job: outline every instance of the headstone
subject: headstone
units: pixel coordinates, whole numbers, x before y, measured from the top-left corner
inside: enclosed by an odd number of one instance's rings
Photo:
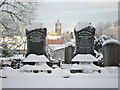
[[[38,28],[40,29],[36,29],[29,31],[30,30],[26,30],[27,42],[27,52],[26,56],[30,54],[42,55],[46,55],[46,35],[47,29],[45,28]]]
[[[71,64],[73,62],[71,62],[74,55],[74,51],[75,47],[74,43],[70,42],[69,42],[65,44],[65,64]]]
[[[120,42],[119,42],[116,40],[108,40],[104,42],[103,45],[103,62],[104,66],[119,66],[120,60]]]
[[[88,24],[84,23],[78,23],[75,27],[74,31],[75,35],[76,43],[76,51],[75,55],[80,54],[90,54],[94,55],[94,40],[95,32],[95,28],[91,26],[91,23],[86,23]],[[84,25],[81,25],[82,24]]]

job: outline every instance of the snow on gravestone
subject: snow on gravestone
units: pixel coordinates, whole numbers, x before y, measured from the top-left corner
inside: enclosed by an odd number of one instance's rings
[[[84,22],[80,22],[75,26],[74,30],[76,41],[76,51],[75,55],[80,54],[90,54],[94,55],[94,43],[95,29],[91,24],[92,23]]]
[[[42,23],[36,22],[32,22],[31,24],[26,27],[26,31],[27,41],[27,52],[26,56],[28,56],[30,54],[42,55],[46,55],[45,49],[46,47],[46,34],[47,30],[43,25]]]
[[[69,42],[65,44],[65,63],[67,64],[71,64],[72,57],[74,56],[74,50],[75,44],[73,42]]]
[[[120,54],[119,56],[120,52],[120,42],[118,40],[110,39],[108,40],[106,40],[103,44],[103,60],[104,66],[119,66],[120,60]]]

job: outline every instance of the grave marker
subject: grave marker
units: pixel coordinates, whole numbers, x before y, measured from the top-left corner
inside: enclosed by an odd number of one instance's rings
[[[75,55],[78,54],[90,54],[94,55],[94,40],[95,32],[95,28],[91,26],[91,23],[78,23],[75,27],[74,31],[75,35],[76,43],[76,51]]]
[[[41,27],[36,29],[31,30],[27,30],[26,28],[27,43],[27,52],[26,56],[30,54],[42,55],[46,55],[46,37],[47,33],[46,35],[47,29],[42,27],[41,29]]]

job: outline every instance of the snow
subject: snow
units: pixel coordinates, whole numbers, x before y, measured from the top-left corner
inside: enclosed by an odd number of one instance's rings
[[[8,61],[9,59],[10,58],[5,58],[1,57],[0,60],[1,62],[1,60]]]
[[[80,30],[85,28],[89,26],[92,28],[94,28],[90,25],[92,24],[88,22],[79,22],[75,27],[76,32],[77,31],[81,31]]]
[[[120,42],[118,40],[112,39],[111,39],[104,41],[105,42],[101,45],[103,46],[107,44],[112,43],[119,45],[120,45]]]
[[[47,36],[48,39],[52,39],[55,40],[61,38],[61,36]]]
[[[97,70],[97,73],[99,69],[100,71],[100,68],[96,66],[92,65],[84,65],[83,69],[83,73],[95,73]]]
[[[68,64],[70,65],[65,64],[63,66],[62,64],[62,69],[73,70],[83,70],[84,73],[94,73],[94,71],[97,71],[101,69],[99,67],[94,65],[94,64],[83,65],[79,64]]]
[[[83,65],[73,64],[74,65],[70,64],[63,64],[62,67],[63,69],[74,70],[79,70],[83,69]]]
[[[33,66],[29,65],[25,65],[19,69],[22,71],[25,70],[52,70],[51,66],[50,68],[46,63],[42,63],[39,65],[35,65]]]
[[[74,64],[70,67],[70,69],[75,70],[82,70],[83,68],[83,66],[82,65]]]
[[[53,51],[65,48],[65,44],[52,44],[54,45],[49,45],[49,46]]]
[[[41,65],[29,66],[31,65],[26,65],[22,67],[19,69],[13,69],[9,67],[4,67],[4,69],[0,70],[0,72],[4,77],[8,77],[6,78],[2,78],[2,87],[5,88],[118,88],[118,68],[120,67],[101,67],[95,66],[95,65],[91,63],[91,64],[84,65],[80,64],[81,65],[75,64],[62,64],[61,68],[58,67],[58,68],[53,69],[47,65],[44,61],[44,59],[42,63],[41,57],[44,57],[44,55],[39,55],[31,54],[28,59],[28,61],[30,60],[37,61],[41,61],[40,64]],[[89,61],[87,60],[93,61],[97,59],[93,56],[89,54],[78,54],[77,59],[79,61]],[[51,70],[53,71],[49,74],[45,72],[40,73],[36,73],[20,72],[25,70]],[[70,70],[80,70],[82,69],[84,73],[70,73]],[[101,70],[101,73],[96,72],[92,73],[95,70]],[[81,59],[84,57],[85,60]],[[56,67],[58,66],[53,66]]]
[[[93,75],[80,75],[83,77],[77,78],[67,78],[69,79],[65,78],[36,78],[38,79],[34,78],[11,78],[3,79],[3,88],[118,88],[118,79],[116,78],[110,77],[112,78],[108,78],[102,77],[104,78],[90,77]],[[52,84],[51,82],[52,80]],[[17,81],[17,85],[16,83]],[[85,78],[86,77],[88,78]]]
[[[20,55],[16,56],[18,55],[10,57],[8,58],[11,59],[23,59],[26,58],[22,56],[24,55]]]
[[[12,67],[4,67],[4,69],[2,71],[2,76],[5,77],[9,78],[18,76],[20,74],[19,71],[19,70],[11,68]]]
[[[57,68],[58,69],[54,69],[52,74],[38,73],[23,73],[17,72],[20,70],[15,70],[11,68],[6,68],[2,71],[7,72],[8,77],[7,78],[3,78],[3,83],[2,83],[3,88],[118,88],[118,71],[117,73],[118,67],[104,67],[101,69],[102,73],[77,73],[71,74],[69,71],[69,70]],[[67,77],[69,78],[64,78]],[[52,84],[51,82],[52,80]]]
[[[46,57],[45,55],[41,55],[31,54],[27,56],[28,57],[24,59],[23,62],[49,62],[49,61]]]
[[[69,47],[70,46],[75,47],[75,44],[72,42],[67,42],[65,45],[65,47]]]
[[[26,29],[29,31],[37,29],[44,28],[43,24],[42,23],[33,21],[34,22],[32,22],[28,25],[27,25]]]
[[[22,59],[26,58],[21,55],[18,56],[14,56],[6,58],[4,57],[0,57],[0,63],[3,59],[4,62],[10,62],[11,60],[16,59],[16,60],[18,59]]]
[[[93,55],[89,54],[78,54],[71,60],[74,61],[82,61],[89,62],[98,61]]]
[[[0,90],[2,90],[2,78],[0,78]]]
[[[71,64],[62,64],[61,68],[64,69],[69,69],[71,66]]]
[[[102,72],[100,73],[118,73],[118,67],[114,67],[106,66],[108,67],[101,68],[101,70]]]
[[[55,68],[59,68],[59,66],[58,65],[54,65],[51,67]]]

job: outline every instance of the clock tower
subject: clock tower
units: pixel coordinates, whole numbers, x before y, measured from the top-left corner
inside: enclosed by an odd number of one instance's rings
[[[62,30],[61,22],[59,20],[59,18],[55,24],[55,31],[60,37],[61,35],[61,28]]]

